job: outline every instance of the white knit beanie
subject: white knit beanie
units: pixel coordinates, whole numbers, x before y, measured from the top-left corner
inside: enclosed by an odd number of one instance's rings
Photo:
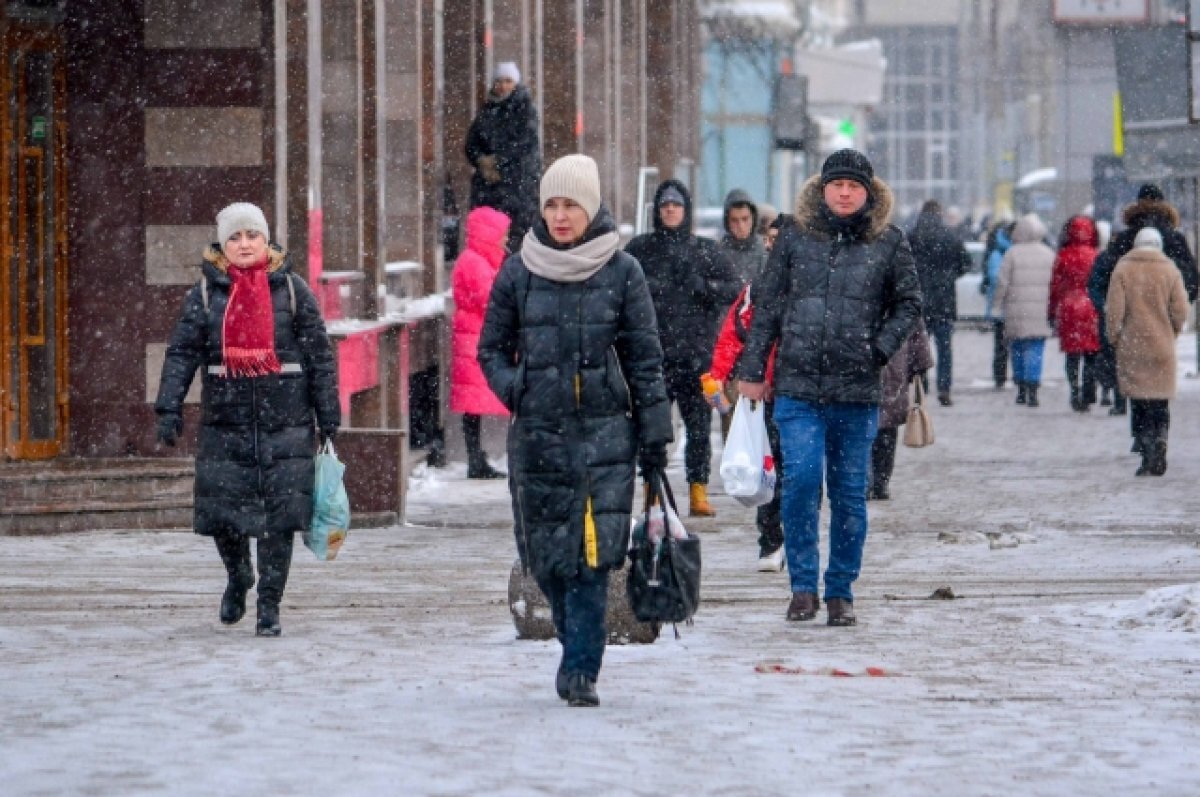
[[[1163,250],[1163,240],[1161,234],[1156,228],[1148,226],[1141,229],[1135,237],[1134,244],[1134,248],[1139,249],[1151,249],[1159,251]]]
[[[497,64],[494,70],[493,81],[505,78],[512,80],[515,83],[520,83],[520,74],[519,69],[516,63],[511,61],[505,61]]]
[[[269,242],[270,238],[268,225],[262,210],[254,204],[243,202],[237,202],[227,206],[217,214],[217,223],[218,241],[222,247],[237,232],[245,230],[252,230],[260,232]]]
[[[561,197],[571,199],[584,209],[590,221],[595,219],[601,205],[600,184],[597,163],[590,157],[579,153],[560,157],[544,172],[540,185],[540,204],[543,209],[552,197]]]

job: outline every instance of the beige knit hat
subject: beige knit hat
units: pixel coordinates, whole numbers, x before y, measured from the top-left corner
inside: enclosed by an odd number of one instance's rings
[[[217,216],[218,243],[223,247],[232,235],[239,231],[250,230],[259,231],[269,242],[270,238],[268,225],[262,210],[254,204],[243,202],[238,202],[229,205],[220,211]]]
[[[544,172],[540,185],[540,204],[543,209],[552,197],[562,197],[570,199],[579,204],[586,211],[589,221],[594,220],[599,210],[601,203],[599,174],[597,164],[591,157],[579,153],[560,157]]]

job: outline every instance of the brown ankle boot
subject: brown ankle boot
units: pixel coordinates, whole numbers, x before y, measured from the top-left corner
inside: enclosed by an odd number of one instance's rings
[[[827,622],[829,626],[852,626],[856,624],[856,618],[854,612],[852,601],[840,598],[828,598],[826,602],[828,618]]]
[[[814,619],[819,609],[819,600],[816,593],[800,592],[794,592],[786,614],[786,619],[790,621],[806,621]]]
[[[690,516],[697,517],[714,517],[716,513],[709,503],[705,484],[697,483],[692,483],[690,486]]]

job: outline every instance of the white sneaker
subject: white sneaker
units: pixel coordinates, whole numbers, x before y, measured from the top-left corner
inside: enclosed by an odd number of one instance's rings
[[[760,557],[758,561],[757,572],[780,572],[784,569],[785,563],[785,553],[784,546],[781,546],[770,554]]]

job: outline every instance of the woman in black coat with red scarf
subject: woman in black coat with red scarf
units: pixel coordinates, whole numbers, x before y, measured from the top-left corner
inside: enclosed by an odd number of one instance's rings
[[[202,388],[194,496],[194,532],[213,537],[229,578],[219,611],[222,623],[235,624],[244,616],[247,591],[255,582],[249,539],[258,539],[258,636],[279,636],[279,607],[290,567],[295,532],[310,528],[313,506],[314,461],[318,427],[323,438],[331,438],[339,428],[340,414],[334,356],[315,297],[301,278],[292,274],[284,252],[268,244],[269,230],[261,209],[249,203],[234,203],[217,214],[218,241],[205,254],[201,280],[188,294],[167,350],[156,405],[159,441],[173,447],[183,427],[183,402],[197,370],[201,370]]]

